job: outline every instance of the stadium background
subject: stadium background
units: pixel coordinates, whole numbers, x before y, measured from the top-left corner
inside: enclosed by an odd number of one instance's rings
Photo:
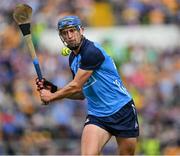
[[[64,15],[75,14],[80,16],[85,27],[85,33],[87,37],[103,44],[104,47],[114,59],[124,81],[126,86],[133,96],[137,107],[141,133],[136,154],[149,155],[176,155],[180,154],[180,91],[180,1],[178,0],[74,0],[31,0],[27,1],[19,0],[1,0],[0,9],[0,155],[11,154],[48,154],[52,155],[59,154],[80,154],[80,137],[86,113],[86,108],[85,101],[78,101],[64,100],[56,102],[48,106],[42,106],[36,89],[35,82],[36,75],[29,55],[18,28],[12,19],[12,11],[17,3],[27,3],[34,9],[32,23],[33,40],[41,65],[44,76],[59,86],[63,86],[72,79],[70,71],[69,73],[68,59],[61,56],[59,52],[62,45],[57,33],[56,26],[59,17]],[[114,139],[112,138],[105,148],[102,154],[116,154],[115,150],[116,146]]]

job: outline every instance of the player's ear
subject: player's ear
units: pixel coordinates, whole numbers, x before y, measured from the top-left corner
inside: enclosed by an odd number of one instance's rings
[[[81,27],[80,30],[80,34],[83,35],[84,31],[84,27]]]

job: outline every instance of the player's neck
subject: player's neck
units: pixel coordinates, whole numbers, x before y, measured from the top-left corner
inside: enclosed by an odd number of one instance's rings
[[[75,50],[73,50],[73,53],[76,55],[78,55],[80,50],[81,45]]]

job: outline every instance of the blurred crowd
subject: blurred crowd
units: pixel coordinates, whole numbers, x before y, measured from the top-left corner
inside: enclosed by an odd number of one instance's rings
[[[124,0],[80,0],[53,0],[53,4],[51,0],[11,0],[5,1],[7,0],[1,0],[0,11],[0,23],[3,24],[2,22],[7,19],[12,17],[9,17],[13,9],[17,3],[28,3],[33,9],[33,13],[37,15],[33,17],[33,21],[43,22],[46,26],[51,27],[55,26],[60,16],[71,14],[75,14],[81,17],[84,25],[89,26],[103,26],[103,27],[107,26],[128,25],[134,25],[141,24],[145,25],[150,24],[180,24],[180,0]]]
[[[86,101],[79,101],[65,100],[54,102],[47,106],[42,105],[36,88],[35,81],[36,76],[30,56],[27,53],[27,48],[22,39],[18,29],[12,19],[12,11],[17,3],[26,3],[33,7],[34,12],[32,29],[33,39],[39,58],[43,74],[47,79],[61,87],[68,83],[72,78],[68,65],[68,58],[48,51],[42,51],[39,47],[39,39],[43,30],[47,29],[56,28],[57,20],[62,16],[72,14],[78,15],[82,18],[84,26],[93,27],[97,27],[129,25],[171,24],[180,25],[180,0],[174,0],[93,0],[29,0],[1,0],[0,11],[0,113],[0,155],[11,154],[37,154],[47,154],[51,155],[62,154],[80,154],[80,138],[86,114]],[[164,50],[146,45],[130,44],[121,48],[114,49],[116,54],[115,56],[110,53],[108,47],[114,43],[102,42],[103,46],[114,59],[123,80],[126,86],[131,93],[135,101],[138,112],[140,124],[140,134],[137,154],[152,155],[167,155],[180,154],[180,115],[180,47],[176,47]],[[104,149],[104,154],[116,154],[114,150],[114,143],[113,141]]]

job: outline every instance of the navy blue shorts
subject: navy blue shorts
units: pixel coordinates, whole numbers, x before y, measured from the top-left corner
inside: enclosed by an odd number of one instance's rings
[[[137,115],[135,107],[133,100],[124,105],[118,112],[106,117],[99,117],[91,115],[87,115],[85,123],[85,126],[89,124],[93,124],[98,126],[102,128],[114,136],[119,137],[123,137],[127,138],[140,136],[139,135],[139,127]]]

